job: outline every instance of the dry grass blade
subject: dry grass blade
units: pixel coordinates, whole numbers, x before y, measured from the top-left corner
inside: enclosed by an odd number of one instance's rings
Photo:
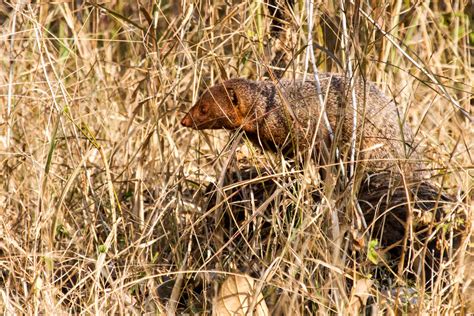
[[[231,275],[227,277],[223,284],[222,284],[213,307],[213,315],[247,315],[264,316],[271,315],[261,293],[255,292],[255,281],[248,276]]]
[[[363,279],[359,279],[355,284],[352,290],[349,305],[351,309],[350,312],[352,314],[357,314],[362,307],[367,305],[367,301],[370,295],[370,291],[373,284],[373,280]]]

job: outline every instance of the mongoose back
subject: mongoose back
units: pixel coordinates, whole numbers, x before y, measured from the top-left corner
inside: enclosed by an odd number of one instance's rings
[[[253,81],[245,79],[231,79],[210,88],[204,93],[181,121],[182,125],[196,129],[214,129],[243,130],[254,143],[273,150],[292,148],[291,152],[303,152],[311,147],[319,156],[323,142],[329,148],[333,143],[331,139],[337,139],[340,152],[348,154],[352,137],[353,119],[352,99],[347,80],[341,75],[328,73],[320,74],[320,84],[325,104],[320,104],[315,81],[299,81],[281,80],[276,84],[271,81]],[[418,160],[417,154],[411,152],[413,137],[410,130],[399,117],[396,106],[393,101],[389,99],[372,83],[359,80],[354,83],[358,108],[358,160],[365,160],[364,165],[370,170],[395,169],[397,162],[406,162],[408,158]],[[324,106],[334,138],[330,136],[330,131],[323,122],[321,114]],[[413,166],[407,169],[411,171],[417,168]],[[314,143],[313,135],[318,132]]]

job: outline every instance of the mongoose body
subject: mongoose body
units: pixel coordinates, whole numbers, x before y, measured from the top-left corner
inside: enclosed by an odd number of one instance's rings
[[[273,150],[291,148],[290,152],[304,153],[309,149],[314,149],[313,153],[321,157],[321,147],[330,148],[337,140],[337,146],[342,155],[347,157],[349,151],[353,133],[353,112],[351,92],[348,81],[341,75],[326,73],[319,75],[322,96],[325,104],[320,104],[315,81],[302,81],[280,80],[277,84],[270,81],[253,81],[245,79],[231,79],[208,89],[181,121],[182,125],[196,129],[242,129],[254,143]],[[419,160],[417,154],[412,152],[413,135],[398,113],[395,103],[389,99],[373,84],[368,82],[356,81],[355,87],[357,106],[357,159],[365,161],[364,165],[371,171],[383,169],[399,169],[400,164],[406,165],[407,160]],[[322,107],[326,111],[330,129],[327,128],[322,115]]]

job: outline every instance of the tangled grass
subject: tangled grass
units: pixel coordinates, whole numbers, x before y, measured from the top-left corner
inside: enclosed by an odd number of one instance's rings
[[[160,1],[145,3],[128,1],[33,3],[20,0],[0,2],[0,99],[1,106],[0,132],[0,188],[0,310],[3,314],[102,313],[106,314],[181,313],[210,313],[219,285],[229,274],[247,274],[258,280],[272,314],[351,314],[370,307],[372,312],[450,314],[467,313],[472,307],[472,253],[473,127],[460,108],[472,115],[474,78],[473,65],[473,6],[471,1],[421,2],[386,1],[381,5],[374,1],[315,1],[312,6],[301,0],[285,12],[285,19],[276,21],[266,3],[249,1]],[[345,72],[350,63],[353,74],[375,81],[386,94],[393,97],[415,133],[433,181],[456,200],[452,206],[465,215],[466,228],[456,261],[448,261],[429,289],[422,283],[396,277],[397,271],[381,277],[370,247],[362,238],[351,216],[356,194],[352,191],[335,194],[328,183],[321,183],[315,165],[296,170],[285,158],[258,151],[239,135],[221,131],[194,132],[181,127],[179,121],[204,88],[229,77],[261,78],[286,69],[272,63],[278,49],[291,58],[284,77],[304,77],[314,61],[319,71]],[[229,174],[252,165],[259,174],[229,181]],[[271,179],[279,185],[269,191],[256,180]],[[343,214],[340,226],[331,225],[333,210]],[[270,30],[276,22],[284,28],[277,40]],[[318,204],[312,197],[316,190],[321,198]],[[312,41],[315,50],[306,48]]]

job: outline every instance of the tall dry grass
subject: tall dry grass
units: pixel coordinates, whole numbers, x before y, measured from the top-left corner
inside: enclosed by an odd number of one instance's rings
[[[320,181],[313,165],[298,171],[283,158],[260,152],[246,142],[229,142],[235,135],[223,131],[195,132],[180,127],[179,120],[205,87],[230,77],[258,78],[281,69],[270,66],[275,52],[282,44],[291,61],[284,76],[303,77],[312,67],[307,54],[314,54],[318,71],[345,72],[349,63],[354,73],[376,82],[387,95],[392,96],[415,132],[432,178],[456,199],[457,207],[467,214],[466,224],[472,223],[473,155],[473,127],[459,109],[472,113],[474,77],[473,68],[473,6],[471,1],[410,2],[315,1],[313,8],[299,0],[282,23],[285,33],[283,44],[271,38],[269,9],[264,2],[184,1],[129,2],[125,1],[36,3],[19,0],[0,2],[0,99],[1,105],[0,180],[0,311],[5,314],[100,313],[141,314],[145,312],[209,313],[220,283],[229,273],[249,274],[259,280],[266,301],[273,313],[294,314],[358,313],[357,280],[369,280],[371,311],[447,314],[465,313],[469,304],[470,271],[464,266],[473,248],[469,247],[471,232],[466,230],[460,259],[445,266],[448,282],[430,288],[391,276],[384,278],[395,282],[387,286],[375,278],[373,264],[353,246],[355,232],[350,220],[340,223],[340,239],[334,238],[330,215],[333,210],[346,213],[355,197],[350,192],[337,201],[326,185],[321,204],[310,199]],[[267,204],[245,190],[248,179],[240,181],[249,202],[233,219],[232,206],[221,196],[222,206],[206,208],[205,186],[213,182],[221,192],[232,192],[222,187],[226,170],[235,170],[243,165],[257,166],[280,184]],[[306,50],[310,29],[315,52]],[[311,13],[314,25],[307,25]]]

